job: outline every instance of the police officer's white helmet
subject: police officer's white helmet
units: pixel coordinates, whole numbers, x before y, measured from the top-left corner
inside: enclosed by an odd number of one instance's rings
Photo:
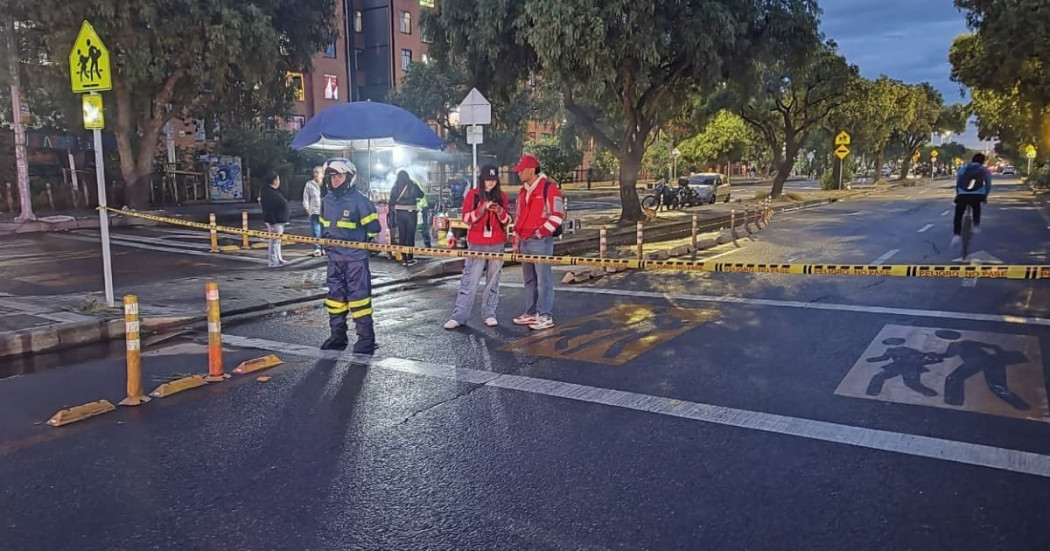
[[[357,168],[350,160],[342,158],[337,158],[326,161],[324,169],[326,174],[333,173],[349,174],[350,179],[357,174]]]

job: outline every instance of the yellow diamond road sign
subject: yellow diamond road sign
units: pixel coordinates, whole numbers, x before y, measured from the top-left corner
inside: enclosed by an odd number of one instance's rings
[[[112,85],[109,52],[89,22],[84,21],[69,56],[72,89],[74,93],[80,93],[112,90]]]
[[[846,131],[842,131],[836,135],[835,140],[835,145],[851,145],[851,136]]]
[[[103,99],[101,95],[90,94],[82,96],[83,120],[85,129],[90,130],[100,130],[104,129]]]
[[[1028,145],[1027,145],[1025,149],[1025,153],[1028,158],[1034,158],[1036,155],[1037,151],[1034,145],[1030,144]]]
[[[846,145],[841,145],[835,150],[835,154],[840,160],[844,158],[850,154],[850,150]]]
[[[930,155],[932,158],[936,158],[939,154],[940,153],[936,150],[932,150],[930,154]]]

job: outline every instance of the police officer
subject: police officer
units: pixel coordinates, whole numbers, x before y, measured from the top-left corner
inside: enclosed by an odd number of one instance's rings
[[[369,264],[369,250],[339,247],[328,247],[327,283],[329,290],[325,304],[330,315],[331,336],[320,346],[324,350],[344,350],[348,347],[347,330],[347,314],[353,318],[358,339],[353,348],[353,353],[372,354],[376,348],[372,314],[371,287]],[[330,191],[322,201],[321,222],[324,238],[357,242],[368,242],[379,234],[381,227],[375,207],[368,198],[355,188],[357,181],[357,168],[347,159],[331,159],[325,165],[325,175],[329,182]]]

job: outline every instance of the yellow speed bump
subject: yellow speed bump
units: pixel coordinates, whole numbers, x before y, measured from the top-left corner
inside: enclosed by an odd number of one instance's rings
[[[247,374],[277,366],[283,363],[276,355],[267,355],[267,356],[243,362],[232,372],[241,375]]]
[[[149,395],[156,398],[164,398],[191,389],[208,385],[207,381],[200,375],[195,375],[187,377],[181,378],[158,386],[154,391]]]
[[[47,424],[53,427],[59,427],[113,411],[117,408],[107,400],[100,400],[100,401],[84,404],[59,411],[48,420]]]

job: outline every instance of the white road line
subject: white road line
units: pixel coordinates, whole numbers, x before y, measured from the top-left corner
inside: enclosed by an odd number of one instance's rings
[[[926,310],[828,303],[812,303],[808,302],[723,296],[697,295],[670,295],[663,293],[626,290],[557,286],[557,292],[569,292],[634,297],[753,306],[780,307],[816,310],[838,311],[900,316],[960,320],[1050,327],[1050,319],[1012,315],[984,314],[953,311]],[[501,283],[501,287],[522,288],[523,284],[513,283]]]
[[[735,248],[725,252],[712,256],[703,258],[705,261],[719,258],[733,254],[744,250],[744,247],[738,247],[740,248]]]
[[[881,265],[892,257],[899,252],[899,249],[893,249],[884,254],[878,258],[874,261],[873,261],[872,265]]]
[[[971,443],[861,427],[679,400],[663,397],[531,377],[504,374],[396,358],[363,358],[343,353],[340,357],[367,363],[370,367],[470,383],[489,387],[540,395],[751,430],[791,436],[932,459],[1050,478],[1050,456]],[[288,343],[223,335],[223,342],[229,345],[283,352],[313,358],[331,358],[331,353]]]
[[[962,282],[962,287],[967,288],[975,288],[978,282],[977,278],[965,278]]]
[[[918,233],[923,233],[927,231],[933,227],[933,224],[928,224],[918,230]]]
[[[154,251],[162,251],[188,255],[210,257],[223,260],[233,260],[257,264],[267,264],[267,260],[257,258],[228,254],[224,254],[196,251],[179,248],[158,246],[131,242],[116,238],[112,238],[111,243],[118,246],[132,248]],[[53,234],[57,237],[65,239],[95,244],[100,244],[99,238],[94,238],[67,234]]]
[[[847,214],[847,216],[857,216],[862,215],[867,213],[868,212],[864,210],[860,210],[862,211],[859,211]]]
[[[941,216],[946,216],[950,214],[951,214],[952,210],[950,208],[949,210],[945,210],[945,211],[941,213]]]

